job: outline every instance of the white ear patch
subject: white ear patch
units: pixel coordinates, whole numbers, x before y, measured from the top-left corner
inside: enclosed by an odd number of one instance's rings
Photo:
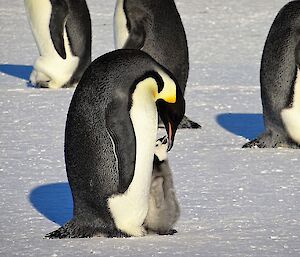
[[[157,99],[162,99],[169,103],[175,103],[176,101],[176,84],[172,78],[160,68],[157,68],[156,71],[161,77],[164,83],[164,86],[162,91],[158,93]]]
[[[289,108],[282,110],[281,115],[284,124],[288,132],[288,133],[293,140],[299,144],[300,144],[300,73],[299,68],[297,72],[297,77],[295,83],[294,92],[293,103],[291,108]]]
[[[126,15],[124,9],[124,0],[117,0],[115,9],[114,18],[114,37],[115,49],[119,49],[123,47],[129,36],[129,33],[127,27],[127,20]]]

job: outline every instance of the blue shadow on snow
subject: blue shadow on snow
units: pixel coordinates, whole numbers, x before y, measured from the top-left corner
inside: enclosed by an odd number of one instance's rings
[[[73,209],[73,202],[70,188],[68,183],[56,183],[54,184],[48,184],[37,187],[32,190],[29,196],[29,200],[34,208],[48,219],[62,226],[64,224],[72,218],[73,214],[72,215]]]
[[[247,139],[251,140],[255,138],[264,131],[263,116],[262,114],[234,113],[225,113],[217,115],[216,119],[219,125],[228,131],[236,135],[242,136],[246,138]]]
[[[0,64],[0,72],[22,79],[27,80],[29,80],[30,75],[32,71],[33,67],[28,65],[24,65],[8,64]]]

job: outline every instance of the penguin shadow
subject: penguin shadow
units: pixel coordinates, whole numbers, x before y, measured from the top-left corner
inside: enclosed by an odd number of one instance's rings
[[[71,219],[73,215],[73,202],[70,188],[68,183],[56,183],[52,184],[48,184],[37,187],[32,190],[29,196],[30,202],[35,209],[44,216],[48,219],[56,223],[61,226]]]
[[[261,114],[243,113],[225,113],[217,115],[216,120],[219,125],[226,130],[236,135],[241,136],[247,139],[251,140],[255,138],[264,131],[263,115]]]
[[[29,78],[31,73],[33,69],[33,66],[27,65],[8,64],[0,64],[0,72],[11,76],[19,78],[25,80],[29,81]]]

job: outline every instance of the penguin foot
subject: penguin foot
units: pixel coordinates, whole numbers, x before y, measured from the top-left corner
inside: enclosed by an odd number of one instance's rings
[[[184,116],[181,122],[178,127],[178,129],[197,129],[201,128],[201,125],[191,120],[186,116]]]
[[[65,86],[60,84],[53,80],[49,80],[51,81],[38,81],[35,83],[35,87],[37,88],[41,88],[58,89],[64,87],[65,87]],[[67,87],[71,87],[71,84],[70,86],[66,86]]]
[[[250,140],[252,141],[248,142],[241,147],[243,148],[265,148],[265,146],[261,143],[260,143],[258,139],[253,139],[255,140]]]
[[[176,229],[170,229],[169,231],[165,231],[161,232],[163,231],[157,232],[158,235],[173,235],[178,232]]]
[[[94,222],[88,222],[80,224],[80,223],[73,220],[71,220],[63,226],[56,230],[45,235],[45,238],[53,239],[72,238],[88,238],[96,236],[101,237],[107,237],[111,238],[116,237],[122,238],[123,237],[129,237],[129,235],[118,230],[114,228],[110,229],[107,226],[105,230],[105,228],[101,226],[96,226],[98,225]]]
[[[52,232],[45,235],[46,238],[53,239],[72,238],[87,238],[92,237],[96,234],[94,230],[91,228],[86,228],[88,227],[83,228],[73,225],[69,225],[72,223],[67,223],[67,224]]]
[[[78,82],[76,83],[71,83],[69,82],[65,84],[61,87],[64,88],[72,88],[77,86]]]
[[[288,148],[299,149],[300,145],[292,141],[291,139],[283,137],[276,133],[265,133],[253,140],[244,144],[242,148]],[[277,136],[272,136],[272,135],[276,135]]]
[[[49,81],[39,81],[35,83],[35,87],[38,88],[49,88]]]

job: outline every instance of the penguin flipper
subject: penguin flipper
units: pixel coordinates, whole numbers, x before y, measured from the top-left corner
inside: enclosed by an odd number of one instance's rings
[[[64,44],[64,31],[66,20],[66,19],[68,12],[68,7],[65,1],[53,0],[51,0],[52,8],[51,16],[49,25],[51,38],[55,48],[58,54],[64,59],[66,59],[66,52]]]
[[[128,106],[127,105],[128,99],[123,99],[128,96],[118,91],[114,91],[114,100],[107,105],[105,117],[108,131],[115,145],[115,150],[118,161],[119,181],[118,192],[123,193],[127,190],[129,186],[132,181],[134,174],[136,151],[136,141],[134,133],[133,126],[127,111]],[[129,152],[128,149],[133,149]],[[117,109],[116,106],[120,106]],[[124,112],[121,115],[120,112]]]
[[[144,26],[145,21],[146,23],[146,18],[141,10],[137,8],[136,8],[131,11],[129,16],[131,16],[135,17],[133,18],[135,19],[130,19],[130,17],[129,18],[130,23],[129,36],[123,47],[123,48],[128,49],[141,49],[144,45],[146,34]]]

